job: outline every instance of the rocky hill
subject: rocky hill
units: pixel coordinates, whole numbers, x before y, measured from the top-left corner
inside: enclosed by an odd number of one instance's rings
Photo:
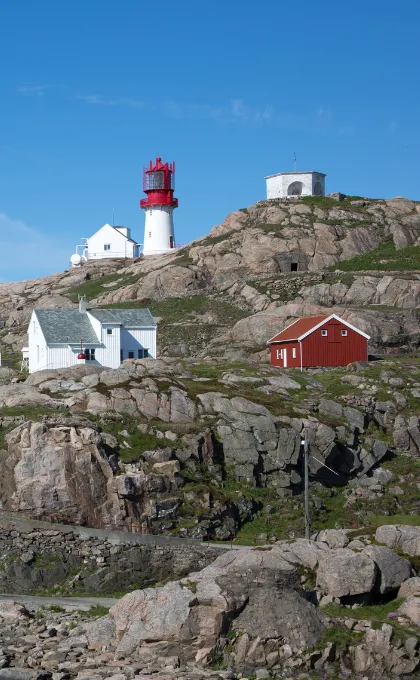
[[[207,236],[167,256],[125,263],[109,260],[35,280],[0,285],[1,351],[8,364],[0,369],[0,582],[8,592],[111,593],[113,589],[132,590],[104,616],[91,623],[82,615],[29,614],[22,606],[0,601],[0,678],[48,678],[55,680],[144,677],[226,680],[240,678],[415,677],[419,670],[420,554],[420,359],[418,355],[420,279],[420,205],[402,198],[389,201],[349,198],[339,202],[327,197],[292,202],[265,201],[232,214]],[[159,319],[159,359],[127,360],[117,370],[88,365],[23,375],[16,369],[32,307],[72,307],[81,293],[87,295],[91,306],[148,306]],[[269,366],[266,340],[297,316],[333,310],[370,333],[376,361],[339,368],[300,371]],[[304,539],[302,440],[304,434],[310,438],[310,506],[312,541]],[[147,534],[143,545],[124,545],[111,534],[90,533],[85,527]],[[211,548],[185,538],[214,541]]]
[[[339,202],[327,196],[296,201],[263,201],[229,215],[221,225],[212,229],[207,237],[199,239],[169,255],[138,260],[125,266],[121,261],[111,260],[93,262],[80,269],[13,284],[0,284],[0,317],[6,324],[0,335],[0,350],[12,360],[24,342],[27,323],[32,307],[69,307],[75,304],[78,294],[85,293],[91,306],[149,306],[160,321],[159,340],[161,355],[195,356],[242,355],[263,350],[266,342],[285,322],[298,316],[333,310],[371,334],[371,351],[386,352],[417,347],[419,339],[419,321],[417,311],[420,301],[420,204],[406,199],[374,200],[348,198]]]

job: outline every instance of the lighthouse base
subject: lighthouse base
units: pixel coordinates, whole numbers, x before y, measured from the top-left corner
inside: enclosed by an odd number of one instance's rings
[[[173,215],[173,206],[152,206],[145,208],[145,226],[143,256],[166,254],[172,252],[175,247]]]
[[[146,257],[149,256],[158,255],[162,255],[174,252],[174,248],[169,248],[166,250],[153,250],[155,251],[148,250],[144,250],[142,251],[142,255]]]

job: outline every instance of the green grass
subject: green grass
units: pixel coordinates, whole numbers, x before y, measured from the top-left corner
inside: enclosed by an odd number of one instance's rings
[[[369,270],[384,271],[401,271],[420,270],[420,246],[409,246],[397,250],[392,241],[387,241],[376,248],[347,260],[341,261],[329,268],[330,270],[357,271],[365,271]]]
[[[385,525],[397,525],[420,526],[420,515],[411,515],[400,514],[396,515],[382,516],[379,515],[367,516],[366,521],[369,525],[375,528]]]
[[[94,299],[115,289],[135,283],[139,279],[141,275],[128,275],[115,273],[92,279],[70,289],[69,289],[67,293],[73,302],[78,302],[78,295],[85,295],[88,301]],[[115,286],[104,287],[104,284],[115,283]]]
[[[188,251],[186,252],[180,252],[176,257],[172,264],[178,266],[186,266],[194,264],[194,262],[190,255]]]
[[[342,606],[334,604],[329,604],[323,607],[323,611],[332,616],[351,618],[359,620],[370,620],[385,623],[389,623],[388,614],[396,611],[402,603],[403,599],[395,599],[390,601],[378,604],[361,606],[354,609],[350,608],[343,608]]]
[[[159,325],[159,329],[163,326],[169,324],[184,322],[190,319],[195,319],[197,314],[202,314],[209,313],[215,316],[217,323],[230,326],[235,324],[239,320],[249,315],[249,312],[243,310],[227,302],[201,295],[190,296],[192,297],[178,298],[170,298],[163,300],[159,300],[146,299],[139,301],[131,301],[125,304],[118,303],[118,304],[103,305],[104,308],[109,308],[125,306],[130,307],[148,307],[154,316],[162,317],[162,321]]]
[[[71,415],[70,411],[63,408],[58,409],[39,406],[19,406],[14,407],[2,407],[1,412],[1,416],[17,417],[22,416],[28,420],[36,419],[46,415],[60,415],[70,417]]]
[[[332,617],[349,618],[361,621],[368,621],[372,622],[372,628],[379,629],[385,623],[392,625],[396,637],[403,640],[413,635],[413,629],[401,625],[394,619],[390,619],[388,615],[395,612],[403,602],[402,598],[388,601],[384,601],[377,604],[361,606],[354,609],[350,608],[345,608],[335,604],[330,604],[323,607],[323,611]],[[330,631],[335,631],[332,627]],[[334,632],[329,634],[334,636]]]
[[[336,624],[332,627],[325,629],[321,641],[317,647],[322,650],[325,648],[328,643],[333,643],[343,652],[349,645],[353,645],[360,641],[364,633],[351,630],[343,625]]]
[[[107,616],[110,608],[102,605],[92,605],[88,611],[80,611],[80,612],[83,616],[92,617],[100,617]]]
[[[137,462],[145,451],[154,450],[161,448],[180,446],[178,441],[171,441],[165,438],[159,438],[150,433],[143,434],[136,426],[137,423],[130,419],[126,418],[122,421],[106,421],[102,427],[103,431],[115,436],[120,446],[119,451],[119,458],[121,462],[126,463]],[[127,441],[131,448],[127,448],[121,445],[123,441]],[[128,432],[129,436],[128,438],[120,434],[124,430]],[[168,424],[162,423],[164,429]]]

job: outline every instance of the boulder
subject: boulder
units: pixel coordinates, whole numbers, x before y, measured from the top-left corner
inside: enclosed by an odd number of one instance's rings
[[[329,548],[326,544],[305,539],[299,539],[288,544],[291,552],[299,558],[300,564],[314,571],[320,560],[322,560]],[[288,555],[286,559],[290,559]]]
[[[90,644],[108,647],[118,643],[117,652],[118,656],[131,654],[138,649],[147,650],[147,646],[160,645],[160,657],[176,653],[181,663],[195,660],[204,663],[211,658],[211,653],[220,638],[232,623],[232,628],[245,634],[250,644],[238,644],[237,657],[245,659],[254,665],[260,661],[259,641],[268,638],[278,640],[278,644],[286,642],[296,648],[305,649],[319,643],[325,626],[323,614],[298,593],[299,579],[295,570],[277,556],[277,560],[268,559],[264,551],[243,551],[243,555],[223,555],[207,568],[176,582],[171,582],[164,586],[129,593],[110,609],[109,616],[94,622],[88,626],[86,634]],[[254,558],[246,559],[247,553],[253,553]],[[197,657],[198,649],[207,650]],[[163,653],[165,643],[167,652]]]
[[[352,595],[357,595],[371,592],[374,587],[377,574],[377,567],[374,561],[366,555],[356,554],[347,549],[330,550],[320,562],[317,573],[317,586],[323,594],[339,598]]]
[[[392,549],[399,548],[406,554],[412,556],[416,556],[420,555],[420,527],[404,525],[384,525],[376,529],[375,538],[378,543],[383,543]]]
[[[29,613],[25,606],[19,603],[12,601],[5,601],[1,600],[0,603],[0,618],[6,619],[12,623],[13,622],[27,619],[29,617]]]
[[[420,626],[420,597],[415,597],[413,596],[406,599],[401,606],[397,609],[396,614],[407,619],[411,622],[415,624],[416,626]]]
[[[344,548],[348,545],[349,541],[348,535],[348,530],[340,529],[325,529],[327,530],[322,530],[316,534],[315,541],[324,543],[331,549]]]
[[[374,560],[378,568],[380,577],[378,587],[380,593],[384,594],[397,589],[405,581],[410,577],[412,570],[411,565],[409,561],[399,556],[387,547],[374,545],[370,545],[365,547],[362,553]]]
[[[406,580],[402,583],[400,587],[397,595],[398,599],[405,599],[413,596],[420,597],[420,577],[411,577]]]

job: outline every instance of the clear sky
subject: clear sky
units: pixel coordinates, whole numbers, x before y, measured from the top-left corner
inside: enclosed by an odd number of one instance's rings
[[[206,233],[232,211],[265,197],[264,175],[293,169],[293,152],[297,154],[297,170],[313,169],[327,174],[327,190],[374,197],[406,196],[420,200],[419,145],[420,61],[419,34],[420,4],[418,0],[317,0],[211,0],[186,0],[150,2],[139,0],[0,0],[0,281],[20,280],[65,269],[80,237],[89,236],[115,214],[115,224],[131,226],[133,237],[142,243],[144,215],[139,208],[142,166],[157,156],[177,162],[177,195],[180,207],[175,212],[176,241],[182,244]]]

